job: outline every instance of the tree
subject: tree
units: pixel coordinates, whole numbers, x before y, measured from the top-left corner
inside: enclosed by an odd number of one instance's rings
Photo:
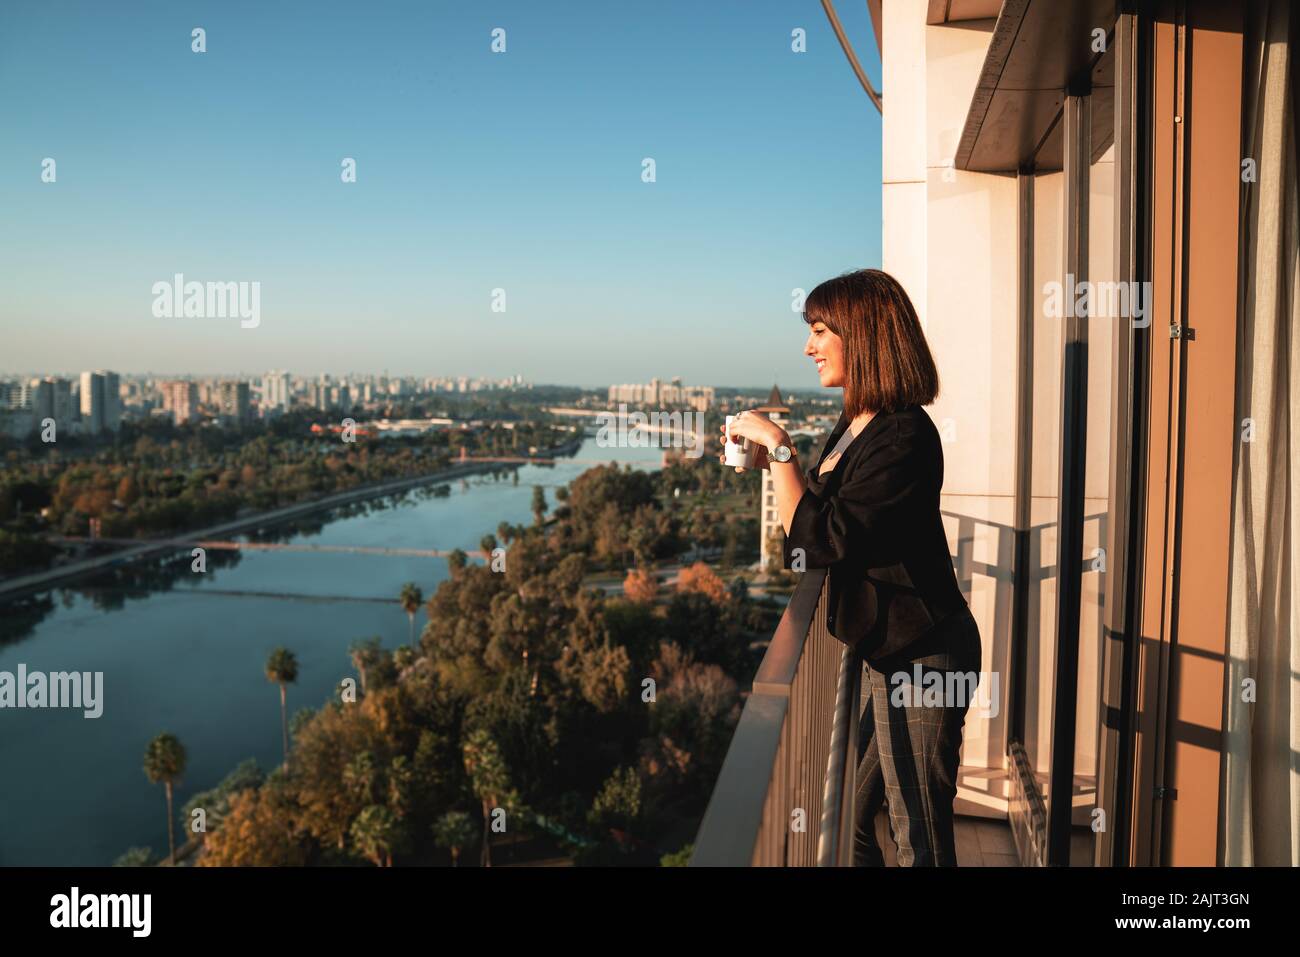
[[[219,830],[229,812],[232,797],[245,790],[256,789],[263,784],[265,777],[255,759],[249,758],[242,762],[213,788],[194,794],[182,808],[180,818],[191,830],[196,810],[202,809],[206,831],[199,832],[199,840],[206,842],[207,834]]]
[[[474,827],[469,815],[462,811],[449,811],[433,824],[433,836],[437,846],[450,850],[453,868],[457,866],[461,849],[472,841],[474,836]]]
[[[463,570],[467,564],[467,554],[461,549],[452,549],[447,558],[449,570],[454,577],[456,573]]]
[[[345,787],[362,807],[375,803],[380,782],[380,775],[373,751],[365,750],[353,756],[344,769],[343,782]]]
[[[495,809],[500,808],[509,810],[515,802],[509,783],[508,772],[498,746],[487,731],[481,728],[473,731],[463,744],[464,764],[474,792],[480,799],[483,818],[483,833],[481,855],[481,865],[491,867],[489,841],[491,818]]]
[[[175,864],[174,810],[173,803],[173,785],[183,772],[186,764],[186,752],[179,739],[169,733],[162,733],[150,742],[146,750],[144,760],[144,772],[152,784],[164,783],[166,797],[169,847],[169,863]]]
[[[485,560],[490,563],[492,559],[492,553],[497,548],[498,544],[496,537],[489,532],[481,538],[480,544],[480,548]]]
[[[544,489],[540,486],[534,486],[532,498],[532,511],[535,523],[539,525],[541,524],[548,508]]]
[[[113,863],[112,867],[148,867],[154,864],[151,848],[134,846],[129,848],[118,857]]]
[[[241,790],[231,796],[229,812],[219,828],[209,833],[205,841],[202,855],[197,862],[199,866],[304,866],[308,859],[306,849],[295,834],[295,807],[277,771],[261,788]]]
[[[623,583],[623,591],[626,598],[631,601],[646,604],[653,603],[658,593],[658,582],[657,577],[652,570],[643,566],[630,570]]]
[[[378,636],[353,642],[349,650],[351,660],[360,677],[361,690],[363,697],[367,692],[367,678],[369,669],[378,662],[381,650],[381,640]]]
[[[134,476],[129,474],[122,477],[118,484],[116,497],[123,505],[128,507],[134,504],[139,498],[139,490]]]
[[[678,578],[678,591],[682,593],[697,593],[704,594],[715,602],[722,603],[729,597],[727,589],[719,576],[705,563],[701,561],[680,570]]]
[[[323,845],[343,851],[351,825],[365,807],[377,801],[367,794],[367,785],[371,794],[379,794],[377,782],[364,783],[365,760],[356,757],[368,751],[385,762],[393,740],[378,725],[368,705],[380,695],[365,698],[358,706],[333,703],[322,708],[295,738],[293,766],[290,779],[293,810],[290,815],[299,831],[305,831]]]
[[[684,867],[688,866],[694,850],[694,844],[690,843],[685,845],[677,851],[668,853],[661,856],[660,861],[660,867]]]
[[[393,651],[392,659],[395,670],[400,674],[415,663],[417,659],[417,651],[414,645],[399,647]]]
[[[414,617],[423,602],[423,594],[421,589],[413,583],[409,582],[403,585],[399,597],[399,601],[404,611],[408,614],[410,642],[413,646],[415,642],[414,629]]]
[[[680,637],[696,660],[720,665],[728,674],[739,674],[745,671],[750,656],[748,635],[733,608],[702,591],[691,590],[678,592],[672,596],[664,610],[662,634]]]
[[[588,823],[594,828],[603,832],[618,832],[627,836],[641,817],[642,803],[642,790],[640,778],[635,768],[623,767],[615,770],[606,781],[597,795],[588,816]]]
[[[296,682],[298,674],[298,664],[295,656],[291,651],[279,646],[271,653],[266,664],[265,673],[268,680],[279,685],[280,695],[283,751],[285,764],[289,764],[288,742],[287,699],[287,685]]]
[[[373,804],[366,807],[352,824],[350,834],[358,850],[378,867],[392,867],[392,855],[400,844],[401,830],[400,823],[389,809],[382,805]]]

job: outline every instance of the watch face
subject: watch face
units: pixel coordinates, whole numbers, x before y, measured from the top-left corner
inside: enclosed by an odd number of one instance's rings
[[[776,461],[784,463],[790,460],[792,456],[791,451],[788,446],[782,445],[778,445],[774,451],[773,456]]]

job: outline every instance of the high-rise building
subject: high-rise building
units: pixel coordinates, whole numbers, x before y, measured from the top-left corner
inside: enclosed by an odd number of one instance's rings
[[[91,434],[97,434],[104,431],[115,431],[119,428],[121,415],[120,383],[118,374],[103,370],[81,372],[79,398],[81,418],[83,430]]]
[[[290,375],[286,372],[271,371],[264,377],[262,393],[262,405],[263,415],[272,412],[285,412],[289,410],[291,402]]]
[[[634,384],[610,385],[608,392],[608,400],[611,405],[622,403],[662,408],[684,406],[702,412],[706,411],[714,405],[715,388],[706,386],[683,386],[679,377],[674,377],[671,383],[666,385],[656,378],[648,384]]]
[[[23,408],[30,403],[29,388],[25,383],[7,381],[0,383],[0,408],[7,409],[18,409]]]
[[[39,425],[45,418],[51,418],[62,428],[68,428],[74,420],[74,408],[70,380],[48,376],[41,379],[33,379],[30,384],[31,394],[31,406],[34,421]]]
[[[120,378],[116,372],[102,371],[104,383],[104,426],[107,431],[115,432],[120,428],[122,409]]]
[[[104,383],[102,377],[95,372],[81,372],[79,396],[81,418],[84,430],[93,434],[101,432],[103,428]]]
[[[250,392],[248,383],[241,381],[224,381],[219,384],[218,393],[218,410],[221,422],[225,424],[244,425],[250,420]]]
[[[175,380],[160,383],[164,410],[170,412],[175,424],[185,424],[194,420],[198,413],[199,400],[197,384],[191,381]]]

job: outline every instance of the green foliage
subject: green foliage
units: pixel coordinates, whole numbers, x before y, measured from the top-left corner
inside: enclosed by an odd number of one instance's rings
[[[291,735],[296,737],[301,728],[311,721],[316,713],[316,709],[308,707],[304,707],[297,710],[289,722],[289,731]]]
[[[292,651],[282,647],[278,647],[271,652],[264,671],[269,681],[279,684],[288,684],[296,682],[298,674],[298,665],[296,657]]]
[[[684,867],[688,866],[694,849],[693,843],[689,843],[681,848],[677,851],[662,855],[660,862],[660,866],[665,867]]]
[[[98,441],[70,438],[54,448],[38,442],[12,450],[0,471],[0,575],[45,568],[56,553],[35,534],[52,529],[68,535],[86,535],[90,518],[100,518],[104,538],[145,537],[180,533],[235,519],[242,509],[270,510],[379,482],[434,473],[449,464],[453,446],[474,455],[504,454],[517,442],[546,448],[564,441],[568,435],[538,421],[524,421],[520,409],[504,413],[517,421],[513,436],[497,428],[452,433],[436,431],[417,436],[365,439],[345,446],[328,434],[312,434],[311,427],[320,414],[306,409],[240,428],[169,424],[162,421],[126,422],[118,435]],[[46,521],[35,517],[43,507],[49,510]]]
[[[727,588],[710,574],[711,589],[680,592],[638,603],[582,587],[592,566],[675,549],[682,541],[681,509],[661,507],[659,476],[603,466],[583,473],[551,522],[498,528],[490,544],[509,543],[509,558],[504,574],[453,554],[450,574],[424,602],[427,622],[416,645],[389,653],[376,637],[354,643],[349,655],[366,691],[356,704],[334,701],[296,717],[291,760],[260,788],[236,793],[205,844],[202,863],[353,863],[360,857],[385,866],[397,854],[416,862],[437,859],[439,848],[479,846],[488,864],[491,812],[503,808],[511,830],[557,841],[582,863],[652,864],[699,822],[740,712],[740,688],[749,682],[758,656],[749,646],[773,629],[781,607],[750,600],[743,580]],[[645,679],[655,682],[655,700],[641,699]],[[740,495],[724,482],[714,491]],[[683,465],[701,483],[708,476]]]
[[[399,603],[406,613],[413,616],[419,609],[423,602],[423,592],[415,583],[407,582],[402,587],[399,597]]]
[[[0,574],[23,574],[35,571],[47,566],[52,557],[57,553],[57,549],[39,537],[34,535],[0,529]]]
[[[114,860],[112,867],[148,867],[155,865],[152,848],[134,846],[129,848]]]
[[[369,805],[361,811],[351,826],[351,837],[358,852],[378,866],[391,865],[393,854],[401,849],[405,842],[405,834],[400,821],[388,808],[382,805]]]
[[[469,815],[462,811],[448,811],[435,822],[432,829],[433,837],[436,846],[446,849],[451,853],[454,861],[458,859],[461,851],[476,839],[476,829]]]
[[[640,777],[633,767],[617,768],[606,781],[597,795],[588,816],[588,821],[592,828],[601,831],[615,829],[626,832],[632,831],[639,821],[642,807],[642,789]]]
[[[185,749],[177,737],[169,733],[161,733],[147,745],[144,761],[144,771],[150,782],[155,784],[174,782],[184,772],[187,758]]]
[[[213,788],[193,795],[182,808],[180,816],[187,835],[192,833],[193,812],[197,809],[204,810],[206,830],[210,831],[220,827],[230,809],[230,800],[234,795],[246,790],[254,790],[260,787],[265,780],[265,776],[255,759],[249,758],[242,762]]]

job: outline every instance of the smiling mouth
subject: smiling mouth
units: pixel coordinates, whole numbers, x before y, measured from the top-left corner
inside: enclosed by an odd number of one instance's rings
[[[820,371],[824,368],[826,361],[825,359],[816,359],[815,364],[818,371]]]

